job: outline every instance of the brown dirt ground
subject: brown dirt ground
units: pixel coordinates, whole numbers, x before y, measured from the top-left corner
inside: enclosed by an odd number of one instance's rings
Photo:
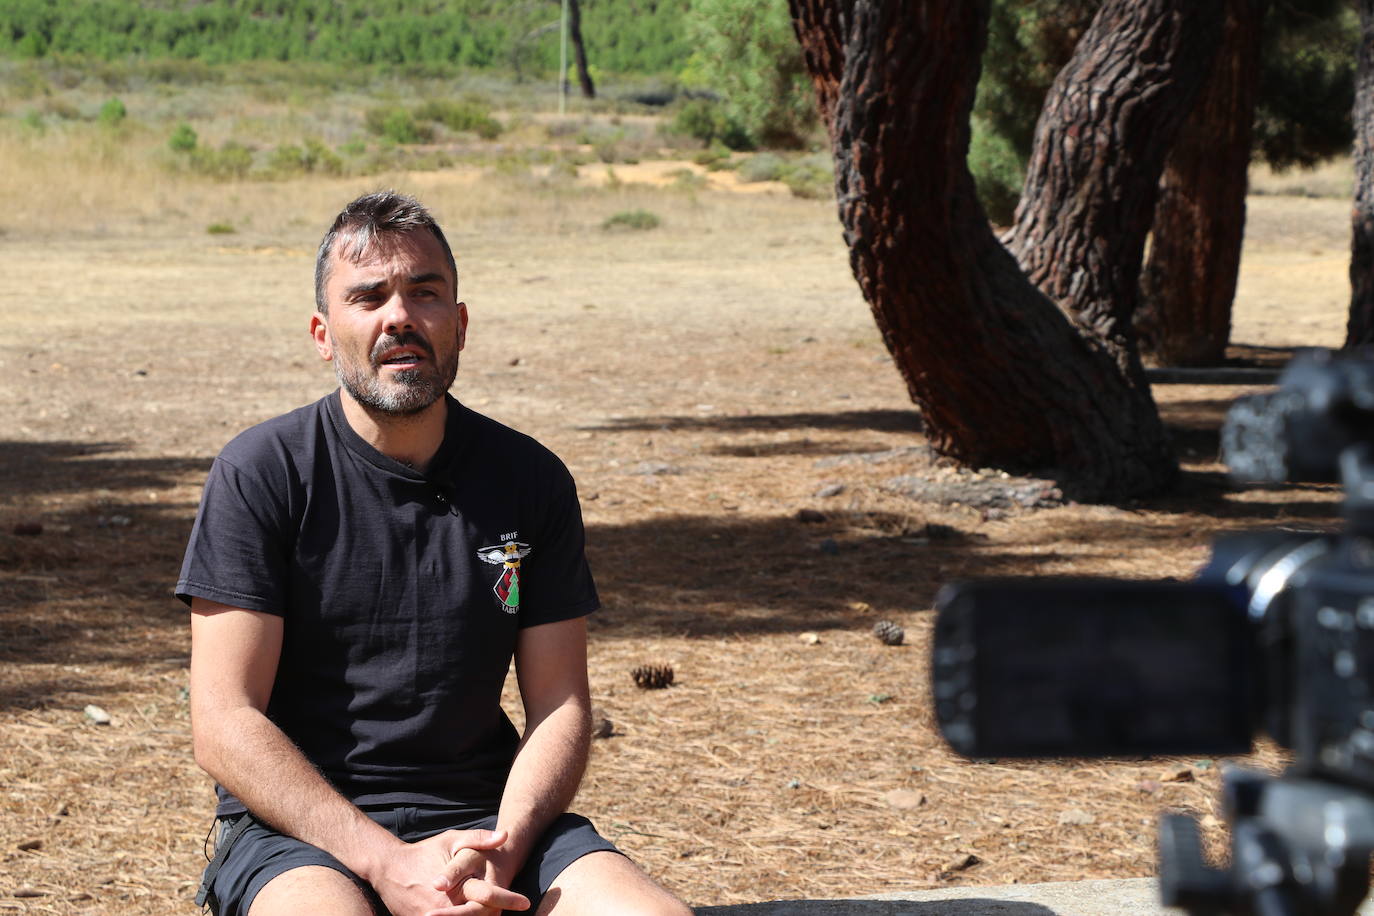
[[[640,188],[558,194],[438,174],[393,178],[434,204],[452,232],[474,321],[457,391],[469,404],[546,441],[578,475],[604,609],[592,618],[592,693],[615,733],[597,743],[577,806],[668,886],[696,905],[791,897],[829,897],[956,883],[993,884],[1151,875],[1154,819],[1163,808],[1205,815],[1212,847],[1221,842],[1215,807],[1219,761],[1194,759],[969,763],[950,755],[933,730],[926,682],[932,596],[943,581],[977,575],[1095,574],[1141,579],[1192,574],[1216,532],[1278,525],[1328,527],[1337,493],[1319,486],[1229,490],[1215,461],[1217,422],[1240,388],[1169,386],[1155,392],[1185,456],[1185,481],[1174,495],[1122,505],[997,510],[915,501],[885,486],[895,476],[992,480],[930,459],[916,417],[852,281],[831,204],[778,195]],[[0,255],[11,288],[0,370],[0,913],[189,913],[209,820],[210,786],[188,751],[186,611],[169,595],[210,458],[240,428],[319,396],[333,386],[305,338],[311,255],[319,230],[358,183],[192,187],[177,201],[98,211],[63,224],[0,225]],[[1345,314],[1348,207],[1341,200],[1254,198],[1234,337],[1249,357],[1279,360],[1291,346],[1339,344]],[[654,232],[609,234],[597,228],[610,211],[644,205],[665,217]],[[637,691],[628,672],[642,662],[670,662],[678,678],[670,690]],[[906,627],[907,644],[888,649],[869,634],[883,617]],[[201,227],[222,214],[245,228],[234,236],[208,237]],[[114,721],[97,727],[82,712],[99,704]]]

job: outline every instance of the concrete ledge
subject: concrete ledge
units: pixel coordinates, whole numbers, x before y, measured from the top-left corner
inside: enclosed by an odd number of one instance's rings
[[[696,916],[1179,916],[1183,911],[1162,908],[1154,879],[1141,878],[984,887],[964,887],[890,894],[843,900],[797,900],[698,908]],[[1374,916],[1374,904],[1367,899],[1359,911],[1360,916]]]

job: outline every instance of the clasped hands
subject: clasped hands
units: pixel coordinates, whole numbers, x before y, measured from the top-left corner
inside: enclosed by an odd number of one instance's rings
[[[503,910],[527,910],[531,904],[528,899],[504,886],[514,877],[514,871],[501,868],[499,850],[508,838],[506,831],[470,830],[451,830],[412,844],[408,844],[395,865],[408,871],[408,879],[389,883],[377,882],[373,886],[394,914],[422,914],[426,916],[490,916]],[[415,881],[415,868],[424,869],[427,885]]]

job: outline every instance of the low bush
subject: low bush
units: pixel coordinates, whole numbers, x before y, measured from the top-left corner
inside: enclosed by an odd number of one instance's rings
[[[236,234],[236,229],[233,225],[226,222],[216,222],[209,224],[206,228],[207,234],[216,235]]]
[[[765,152],[752,155],[738,167],[737,172],[742,182],[782,181],[788,164],[780,155]]]
[[[231,140],[226,142],[218,149],[198,147],[190,153],[190,165],[193,171],[211,177],[221,179],[244,178],[253,166],[253,153],[248,147],[236,141]]]
[[[753,148],[753,143],[746,129],[729,114],[722,103],[710,99],[696,98],[687,100],[677,110],[667,128],[669,133],[694,138],[709,146],[717,142],[732,150],[748,150]]]
[[[365,126],[371,133],[397,144],[411,144],[432,142],[434,135],[431,123],[419,120],[411,110],[405,108],[387,107],[377,107],[368,110],[364,117]]]
[[[456,133],[474,133],[483,139],[495,139],[505,130],[500,121],[495,118],[486,102],[476,97],[470,97],[461,100],[431,99],[418,106],[414,111],[414,116],[417,120],[441,123],[449,130]]]
[[[703,166],[709,171],[729,170],[735,167],[729,149],[722,144],[717,143],[697,153],[693,158],[694,163]]]
[[[301,145],[279,145],[268,158],[267,169],[273,176],[284,177],[298,174],[311,173],[338,175],[344,171],[344,163],[340,157],[316,139],[308,139]]]
[[[127,109],[124,103],[118,98],[111,98],[102,105],[98,114],[98,121],[104,126],[117,126],[127,118]]]
[[[794,196],[806,199],[823,199],[833,194],[834,184],[833,161],[828,153],[818,153],[800,158],[790,163],[781,178]]]
[[[198,136],[195,130],[187,123],[181,121],[173,130],[168,140],[168,147],[175,152],[182,153],[189,153],[196,149],[198,142]]]
[[[642,209],[636,209],[617,212],[602,222],[601,229],[608,231],[643,231],[657,228],[660,224],[660,218],[652,212]]]

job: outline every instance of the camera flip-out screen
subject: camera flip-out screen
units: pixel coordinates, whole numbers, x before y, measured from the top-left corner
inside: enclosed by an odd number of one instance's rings
[[[1244,614],[1219,592],[1192,584],[1111,582],[1095,580],[970,582],[945,589],[938,598],[932,681],[941,728],[956,751],[974,757],[1087,756],[1188,753],[1227,754],[1248,751],[1254,729],[1255,680],[1248,627]]]

